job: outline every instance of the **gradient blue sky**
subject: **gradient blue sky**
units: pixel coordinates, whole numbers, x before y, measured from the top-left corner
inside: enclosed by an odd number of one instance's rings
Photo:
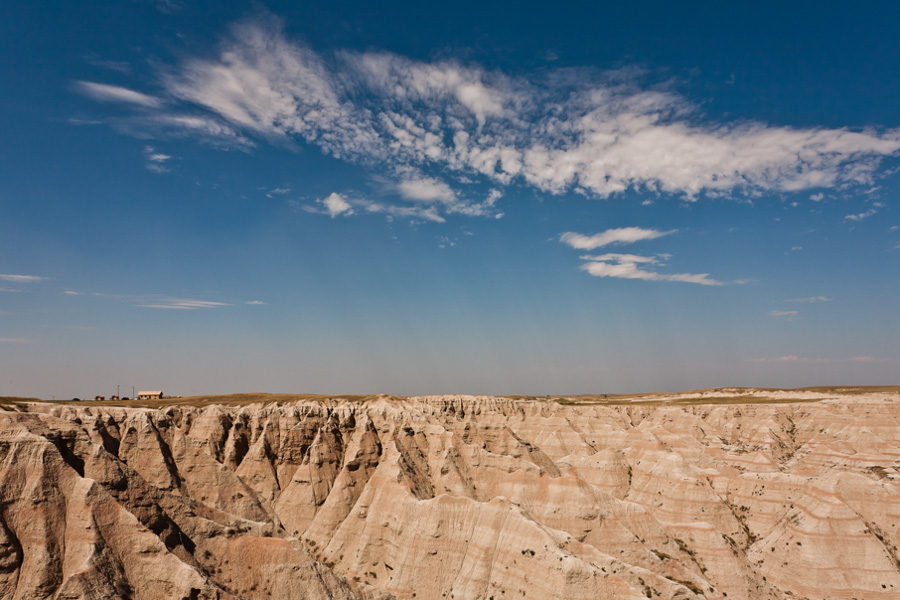
[[[7,2],[0,12],[0,395],[89,396],[136,388],[179,394],[241,392],[562,394],[661,391],[728,385],[896,384],[900,355],[900,217],[895,213],[900,182],[900,4],[733,3],[610,2],[558,5],[520,3],[221,2],[136,0],[128,2]]]

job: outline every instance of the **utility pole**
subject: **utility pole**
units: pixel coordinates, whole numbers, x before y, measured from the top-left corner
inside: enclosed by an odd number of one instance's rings
[[[120,384],[117,384],[117,392],[116,396],[119,397],[120,397],[120,392],[119,387],[120,389]]]

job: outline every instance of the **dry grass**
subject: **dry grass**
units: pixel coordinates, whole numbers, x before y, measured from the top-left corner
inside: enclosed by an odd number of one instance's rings
[[[578,395],[552,399],[560,404],[572,406],[584,405],[593,406],[658,406],[662,405],[683,406],[710,405],[771,404],[812,403],[821,401],[825,398],[781,398],[754,395],[747,392],[795,392],[799,394],[810,392],[840,396],[847,395],[851,396],[875,393],[900,393],[900,386],[816,386],[794,389],[772,388],[747,388],[733,387],[700,389],[683,392],[679,394],[712,394],[701,398],[686,398],[670,399],[674,394],[662,393],[603,395]]]
[[[796,391],[806,391],[824,393],[833,393],[843,395],[857,395],[873,393],[900,393],[900,386],[818,386],[803,388]]]
[[[818,386],[795,389],[763,388],[716,388],[693,390],[683,394],[713,394],[706,397],[671,399],[672,394],[668,393],[550,396],[506,395],[502,397],[525,401],[553,402],[569,406],[649,406],[672,405],[676,406],[813,403],[821,399],[793,398],[781,398],[753,395],[748,392],[811,392],[849,396],[873,393],[900,393],[900,386]],[[91,406],[139,407],[156,409],[174,406],[202,407],[212,405],[238,406],[273,403],[282,404],[305,401],[326,403],[341,402],[365,403],[381,398],[402,401],[403,397],[379,395],[347,395],[242,393],[236,394],[191,396],[156,400],[84,401],[80,402],[56,401],[55,404],[85,404]],[[0,396],[0,407],[15,407],[22,403],[47,401],[34,398]]]
[[[156,400],[91,401],[86,404],[93,406],[105,406],[151,408],[157,409],[175,406],[203,407],[211,405],[240,406],[263,403],[263,404],[274,403],[282,404],[305,401],[321,402],[336,401],[345,401],[357,403],[370,401],[383,396],[373,395],[339,395],[293,394],[246,393],[238,394],[186,396],[179,398],[169,397]],[[63,404],[83,404],[69,401]]]
[[[687,398],[668,400],[664,399],[656,400],[643,400],[637,401],[626,399],[606,399],[595,397],[580,397],[576,400],[564,398],[555,400],[560,404],[570,406],[686,406],[711,405],[773,404],[810,403],[819,402],[823,399],[791,398],[778,398],[743,395],[736,396],[714,396],[699,398]],[[642,394],[642,398],[648,396]]]
[[[39,398],[22,397],[0,396],[0,407],[7,408],[13,408],[17,407],[20,403],[37,402],[42,402]]]

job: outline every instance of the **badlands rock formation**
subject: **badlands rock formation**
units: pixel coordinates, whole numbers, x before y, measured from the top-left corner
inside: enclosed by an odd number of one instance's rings
[[[609,599],[900,599],[900,395],[895,391],[720,391],[622,400],[455,397],[284,400],[229,406],[210,401],[155,409],[42,403],[8,405],[0,412],[0,598],[7,599],[412,599],[422,600]]]

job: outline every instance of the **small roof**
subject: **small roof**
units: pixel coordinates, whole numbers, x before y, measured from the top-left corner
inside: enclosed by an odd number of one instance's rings
[[[163,391],[156,391],[140,391],[139,390],[138,395],[161,395]]]

